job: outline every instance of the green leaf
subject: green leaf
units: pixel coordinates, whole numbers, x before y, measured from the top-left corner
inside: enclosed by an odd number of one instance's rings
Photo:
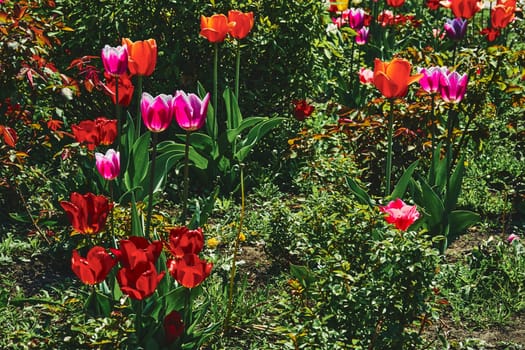
[[[397,198],[403,198],[404,195],[409,182],[412,177],[414,171],[417,166],[419,161],[417,160],[411,164],[405,171],[399,180],[389,198],[389,199],[393,200]]]
[[[238,135],[239,135],[246,129],[258,124],[259,123],[269,119],[265,117],[250,117],[245,119],[241,122],[239,126],[234,129],[227,130],[226,134],[228,142],[230,144],[234,142]]]
[[[174,157],[178,159],[184,158],[185,152],[185,145],[174,141],[165,141],[159,144],[158,152],[164,156],[167,160],[170,157]],[[197,168],[202,169],[206,169],[208,165],[208,160],[200,154],[190,145],[189,152],[189,159]]]
[[[426,217],[426,219],[429,224],[429,228],[433,228],[441,224],[443,220],[444,209],[443,202],[430,186],[424,179],[420,178],[419,183],[421,187],[422,194],[421,192],[422,203],[419,203],[425,210],[428,214]]]
[[[346,179],[347,184],[352,192],[357,197],[360,202],[360,203],[368,205],[371,207],[375,207],[375,203],[365,190],[360,187],[353,179],[347,176]]]
[[[442,143],[440,142],[436,147],[434,151],[433,161],[430,168],[429,172],[428,183],[431,187],[436,188],[438,192],[441,192],[444,187],[446,182],[447,171],[446,158],[441,159],[441,151]]]
[[[449,242],[451,242],[464,232],[471,226],[479,222],[480,220],[480,215],[474,212],[466,210],[455,210],[449,213],[448,221],[450,226],[449,235]]]
[[[307,287],[316,280],[316,277],[314,273],[309,269],[305,266],[290,264],[290,274],[298,280],[305,288]]]
[[[218,123],[215,117],[214,108],[217,106],[213,106],[211,102],[208,105],[206,123],[206,129],[207,133],[211,138],[213,140],[217,140],[218,136]],[[206,95],[206,91],[202,84],[198,82],[197,90],[198,94],[201,99]]]
[[[464,173],[464,156],[462,156],[458,162],[455,169],[450,178],[449,183],[449,189],[445,199],[445,207],[448,212],[455,209],[459,195],[461,191],[461,187]]]
[[[128,190],[137,186],[146,178],[149,168],[149,146],[151,133],[148,131],[136,140],[131,149],[127,168],[124,174],[124,182]]]
[[[241,123],[243,119],[239,108],[237,99],[234,93],[227,87],[223,93],[223,98],[225,102],[226,114],[227,118],[226,119],[226,125],[228,130],[232,129],[236,129]]]
[[[281,117],[280,117],[276,117],[263,121],[255,126],[249,131],[248,135],[244,138],[240,144],[239,150],[234,154],[234,158],[241,162],[243,161],[257,142],[261,139],[270,131],[286,119]]]

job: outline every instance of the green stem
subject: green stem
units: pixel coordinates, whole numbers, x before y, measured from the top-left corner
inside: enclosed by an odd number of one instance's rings
[[[390,101],[390,107],[388,121],[387,149],[386,170],[386,182],[385,197],[390,195],[391,181],[392,159],[392,145],[393,123],[393,97],[388,101]]]
[[[236,270],[236,261],[238,253],[240,242],[240,236],[242,232],[243,223],[245,208],[244,176],[243,173],[243,166],[241,163],[240,168],[240,174],[241,196],[241,209],[238,229],[236,235],[233,255],[232,264],[230,271],[227,312],[223,328],[223,332],[227,333],[229,326],[231,316],[232,312],[233,302],[233,298],[234,282]]]
[[[137,308],[136,306],[135,323],[135,334],[136,334],[139,345],[141,341],[142,325],[143,304],[143,300],[137,300],[136,302]]]
[[[137,78],[137,94],[138,98],[137,99],[138,103],[137,107],[135,131],[136,138],[140,137],[141,130],[141,126],[142,122],[141,117],[141,105],[140,103],[142,94],[143,84],[143,77],[144,76],[140,75]]]
[[[121,144],[122,126],[120,115],[120,111],[121,111],[119,103],[119,77],[115,75],[115,109],[118,128],[117,126],[118,131],[117,140],[118,141],[117,146],[117,151],[121,150],[120,149]]]
[[[354,60],[355,42],[355,38],[353,38],[351,46],[350,63],[350,89],[352,89],[352,86],[354,74]]]
[[[184,167],[184,171],[183,198],[182,205],[183,203],[182,217],[182,221],[185,222],[186,221],[187,211],[187,206],[189,187],[189,154],[190,132],[186,130],[185,147],[185,154],[184,158],[185,162]]]
[[[236,61],[235,80],[235,95],[238,101],[240,100],[239,95],[240,75],[240,63],[241,49],[240,42],[241,41],[237,40],[237,50]]]
[[[114,209],[115,211],[114,205],[113,206],[110,213],[111,217],[111,236],[114,240],[115,237],[114,230],[115,225],[114,214]],[[110,182],[109,180],[109,186],[110,198],[112,201],[114,203],[113,185],[111,180]]]
[[[148,201],[146,227],[144,234],[146,237],[149,233],[151,222],[151,218],[153,202],[154,177],[154,173],[156,160],[156,149],[158,137],[158,133],[153,133],[152,146],[152,159],[150,175],[149,194]]]
[[[192,318],[192,313],[191,294],[191,290],[190,288],[186,288],[185,295],[185,300],[184,317],[184,321],[185,329],[188,329],[191,325],[193,321]]]
[[[218,43],[214,43],[214,53],[213,74],[213,97],[212,95],[213,100],[214,120],[217,121],[217,112],[218,108],[217,104],[218,96]]]

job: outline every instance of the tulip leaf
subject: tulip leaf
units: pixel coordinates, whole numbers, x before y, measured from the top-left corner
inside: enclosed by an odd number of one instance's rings
[[[124,176],[124,180],[126,187],[128,190],[139,185],[144,180],[148,173],[149,167],[149,146],[151,133],[148,131],[136,140],[131,149],[127,168]]]
[[[426,219],[429,224],[430,228],[435,227],[441,223],[442,223],[443,216],[445,208],[441,199],[425,180],[421,178],[419,182],[421,186],[421,197],[423,202],[419,204],[425,209],[428,214],[426,217]]]
[[[239,108],[237,98],[233,92],[227,87],[223,93],[223,98],[225,102],[226,112],[226,125],[227,129],[235,129],[242,123],[243,119],[241,112]]]
[[[157,150],[159,153],[159,158],[161,153],[163,156],[162,160],[167,161],[170,157],[174,157],[178,160],[184,158],[185,150],[185,145],[174,141],[165,141],[160,143],[159,142],[159,147]],[[208,160],[197,152],[193,146],[190,146],[189,151],[189,159],[197,168],[202,169],[206,169],[208,165]]]
[[[450,243],[454,240],[460,235],[465,232],[466,229],[480,221],[480,215],[471,211],[465,210],[455,210],[450,213],[448,219],[449,226],[450,228],[448,236],[448,243]]]
[[[180,286],[172,290],[167,294],[161,297],[165,299],[166,303],[166,315],[175,310],[180,310],[184,308],[186,298],[186,294],[187,288],[183,287],[184,286]]]
[[[217,140],[218,136],[218,123],[215,116],[215,110],[216,106],[213,106],[211,102],[208,105],[206,123],[205,122],[206,128],[206,133],[210,136],[212,140]],[[203,99],[207,93],[205,89],[202,84],[198,82],[197,90],[199,98]]]
[[[375,203],[369,195],[364,189],[359,186],[355,180],[348,176],[346,176],[346,180],[347,184],[352,192],[362,204],[365,204],[370,206],[371,207],[375,206]]]
[[[464,156],[462,156],[458,162],[455,169],[450,178],[449,183],[449,188],[445,200],[445,208],[449,211],[454,210],[456,206],[459,194],[460,194],[462,181],[464,173]]]
[[[240,145],[240,149],[234,154],[234,158],[241,162],[243,161],[257,142],[261,139],[270,131],[286,119],[280,117],[276,117],[261,122],[255,126],[250,130],[248,134],[242,141]]]
[[[238,135],[239,135],[246,129],[258,124],[259,123],[263,121],[268,120],[268,118],[264,117],[251,117],[244,119],[239,126],[238,126],[234,129],[229,129],[226,134],[227,135],[227,139],[230,144],[234,142]]]
[[[439,192],[445,186],[447,173],[446,175],[447,168],[446,161],[446,158],[441,159],[441,149],[442,143],[439,143],[436,148],[434,152],[433,159],[429,172],[429,178],[428,183],[433,187],[438,189]]]
[[[412,177],[413,173],[419,162],[420,161],[416,160],[407,168],[399,180],[394,189],[392,193],[389,197],[389,199],[393,200],[397,198],[402,198],[404,195],[409,182]]]

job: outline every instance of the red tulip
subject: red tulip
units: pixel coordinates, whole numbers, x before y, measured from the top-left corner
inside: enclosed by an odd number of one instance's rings
[[[73,250],[71,264],[72,269],[76,276],[85,284],[93,285],[102,282],[107,276],[118,260],[111,256],[103,247],[95,246],[88,251],[86,258],[81,257],[77,251],[78,250]]]
[[[182,259],[171,259],[167,261],[168,270],[172,277],[175,278],[178,283],[187,288],[194,288],[200,284],[208,277],[212,270],[213,264],[200,259],[198,255],[194,254],[186,254]]]
[[[374,74],[374,84],[386,98],[403,97],[407,94],[409,85],[419,80],[422,76],[422,74],[418,74],[413,76],[410,75],[411,69],[410,63],[406,59],[395,58],[390,62],[383,62],[377,58],[375,59]]]
[[[118,82],[118,105],[127,107],[131,103],[133,96],[134,91],[134,87],[128,74],[124,74],[119,77]],[[113,104],[117,104],[116,97],[116,79],[112,76],[105,73],[106,83],[102,86],[104,86],[104,91],[107,95],[111,97]]]
[[[389,223],[394,224],[396,228],[402,231],[406,231],[419,217],[419,213],[416,206],[412,206],[408,205],[399,198],[393,201],[392,201],[386,206],[381,206],[380,208],[381,212],[388,214],[384,219]]]
[[[234,10],[230,10],[228,13],[228,20],[230,24],[229,29],[229,34],[233,37],[237,39],[242,39],[246,37],[249,33],[253,27],[254,23],[253,12],[244,13],[240,11]]]
[[[293,116],[299,121],[303,121],[313,113],[314,109],[314,107],[306,102],[306,100],[302,99],[300,100],[295,100],[291,102],[294,104]]]
[[[75,231],[82,234],[95,234],[103,230],[105,227],[107,216],[113,205],[109,202],[107,198],[101,195],[95,195],[92,193],[88,193],[84,195],[75,192],[71,193],[70,202],[62,201],[60,203],[62,207],[65,211]]]
[[[140,263],[149,262],[155,263],[162,250],[162,243],[159,241],[154,241],[150,243],[146,238],[137,236],[132,236],[127,239],[120,240],[119,245],[119,249],[110,249],[116,255],[123,266],[128,268],[135,269]]]
[[[154,263],[150,261],[145,262],[143,261],[134,268],[124,267],[119,270],[117,274],[117,278],[121,291],[134,299],[139,300],[145,299],[153,294],[158,284],[164,276],[166,272],[157,273]]]
[[[472,18],[475,14],[483,8],[483,2],[478,0],[445,0],[440,2],[441,6],[451,9],[456,18],[461,18],[468,19]]]
[[[177,258],[181,258],[187,254],[198,254],[202,249],[204,245],[204,236],[201,228],[194,230],[189,230],[186,226],[182,226],[170,230],[169,237],[169,241],[167,245],[170,252]]]
[[[404,4],[405,0],[386,0],[387,5],[391,6],[392,7],[400,7]]]
[[[95,119],[95,123],[98,130],[100,144],[106,146],[112,145],[117,136],[117,119],[107,119],[104,117],[99,117]]]
[[[215,14],[210,17],[201,16],[201,28],[200,35],[204,37],[213,43],[220,42],[224,41],[229,31],[228,18],[223,14]]]
[[[510,23],[514,20],[516,8],[516,0],[507,0],[505,1],[499,0],[496,5],[491,11],[491,23],[493,28],[497,28],[499,29],[504,28]]]
[[[133,42],[127,38],[122,38],[122,45],[126,46],[129,54],[128,61],[128,68],[131,74],[134,75],[151,76],[155,68],[157,60],[157,45],[155,39],[150,39],[143,41],[137,41]]]
[[[176,311],[173,311],[167,315],[164,319],[164,329],[166,338],[166,342],[169,344],[173,343],[175,340],[183,334],[185,327],[181,317],[180,313]]]
[[[77,141],[78,142],[87,146],[88,150],[94,150],[98,146],[100,142],[99,135],[99,131],[94,121],[90,120],[84,120],[75,125],[72,125],[71,128],[74,136]]]

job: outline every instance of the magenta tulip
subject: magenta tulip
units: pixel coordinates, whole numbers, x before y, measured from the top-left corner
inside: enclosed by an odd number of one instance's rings
[[[208,92],[202,100],[196,95],[192,93],[188,94],[179,90],[176,94],[173,100],[173,109],[177,123],[183,129],[187,131],[194,131],[200,129],[205,123],[210,96]]]
[[[424,74],[423,75],[419,82],[422,89],[429,93],[435,93],[439,91],[440,86],[441,76],[448,73],[448,69],[445,67],[432,67],[428,68],[423,68],[418,70],[418,73]]]
[[[102,51],[101,56],[104,67],[107,73],[116,76],[126,73],[128,66],[128,52],[126,46],[122,46],[112,47],[106,44]]]
[[[359,8],[352,8],[346,11],[349,11],[347,12],[343,12],[343,16],[346,14],[349,26],[353,29],[355,30],[359,30],[363,27],[364,23],[365,13],[363,9]]]
[[[466,92],[468,82],[468,78],[467,74],[461,75],[455,71],[447,74],[442,74],[440,81],[440,91],[442,99],[447,102],[459,103],[463,98]]]
[[[171,95],[161,94],[153,98],[149,93],[143,92],[140,106],[143,121],[146,127],[151,131],[156,133],[161,132],[167,129],[172,120],[172,102],[173,98]]]
[[[120,153],[115,151],[114,149],[109,149],[105,155],[101,153],[95,153],[96,165],[97,169],[103,178],[107,180],[113,180],[119,175],[120,171]]]
[[[402,231],[406,231],[419,217],[420,215],[415,205],[413,206],[408,205],[400,199],[398,198],[395,200],[390,202],[385,206],[380,206],[380,211],[386,214],[385,219],[388,223],[394,224],[396,228]]]
[[[358,30],[355,39],[356,44],[361,45],[363,45],[367,43],[368,41],[369,33],[369,29],[366,27],[362,27],[362,28]]]

